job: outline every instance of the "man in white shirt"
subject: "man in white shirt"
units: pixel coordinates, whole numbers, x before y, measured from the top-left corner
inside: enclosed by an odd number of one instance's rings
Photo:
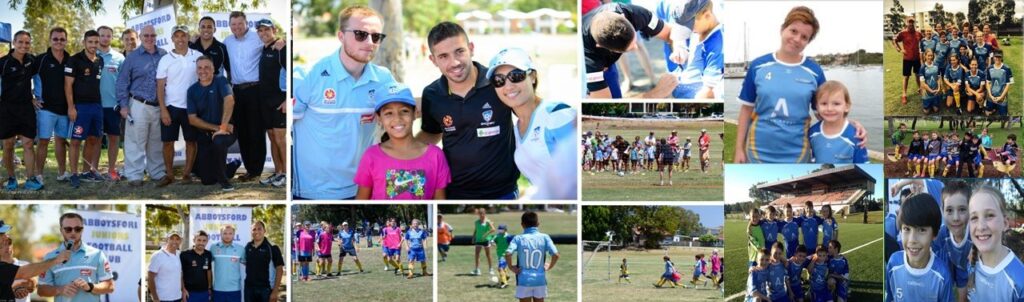
[[[157,70],[157,98],[159,103],[161,123],[161,140],[163,144],[163,158],[167,175],[157,186],[163,187],[173,183],[174,179],[173,165],[174,161],[174,144],[178,139],[180,129],[186,143],[186,160],[182,180],[185,184],[191,182],[191,171],[195,160],[197,149],[195,129],[189,124],[187,110],[187,89],[198,80],[196,70],[196,61],[203,54],[188,47],[189,32],[186,26],[180,25],[173,28],[172,41],[176,48],[160,59]]]
[[[153,301],[168,302],[180,302],[183,296],[182,277],[182,269],[178,251],[181,241],[180,234],[173,232],[167,236],[167,241],[164,248],[154,253],[150,260],[150,264],[148,270],[148,281],[149,292]]]

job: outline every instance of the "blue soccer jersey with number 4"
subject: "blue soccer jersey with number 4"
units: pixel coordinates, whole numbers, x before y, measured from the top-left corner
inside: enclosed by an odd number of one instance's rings
[[[523,234],[515,236],[510,242],[506,254],[517,253],[517,264],[522,271],[517,275],[517,285],[525,287],[546,286],[545,264],[547,255],[554,255],[558,253],[557,249],[549,235],[540,233],[536,227],[525,228]]]

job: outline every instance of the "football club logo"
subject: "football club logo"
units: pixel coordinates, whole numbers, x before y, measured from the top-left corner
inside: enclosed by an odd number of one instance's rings
[[[323,94],[324,100],[324,104],[335,104],[336,102],[336,93],[334,89],[332,88],[328,88],[324,90]]]
[[[453,123],[453,118],[449,115],[445,115],[442,121],[445,127],[452,127]]]
[[[75,126],[74,129],[74,134],[76,135],[80,135],[84,133],[84,130],[82,126]]]
[[[491,110],[487,110],[481,113],[485,121],[486,122],[490,122],[493,116],[493,111]]]
[[[368,99],[370,102],[374,102],[375,94],[375,89],[372,89],[368,91]]]
[[[83,70],[85,76],[89,76],[91,75],[91,71],[90,68],[85,68],[84,71]]]

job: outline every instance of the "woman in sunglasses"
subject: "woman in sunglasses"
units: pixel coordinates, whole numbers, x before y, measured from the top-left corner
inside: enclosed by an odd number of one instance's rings
[[[507,48],[500,51],[490,62],[487,77],[496,91],[499,99],[513,110],[518,119],[514,130],[516,147],[514,155],[516,165],[522,174],[534,185],[540,187],[531,199],[575,199],[575,184],[568,184],[564,181],[576,181],[576,169],[570,165],[575,162],[576,110],[563,102],[543,99],[535,93],[538,83],[537,72],[528,54],[520,48]],[[551,168],[560,164],[567,165],[564,169]],[[571,175],[554,174],[552,173],[571,173]],[[568,191],[563,188],[573,188]]]

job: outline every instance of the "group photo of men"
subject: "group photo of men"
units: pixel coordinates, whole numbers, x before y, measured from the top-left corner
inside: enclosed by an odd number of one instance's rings
[[[26,18],[23,26],[5,14],[0,25],[12,31],[0,31],[0,42],[11,42],[9,49],[0,59],[0,138],[3,142],[3,185],[0,196],[10,199],[284,199],[285,174],[286,80],[289,61],[286,46],[287,28],[281,26],[270,13],[236,11],[226,2],[217,4],[227,12],[176,11],[174,5],[158,6],[126,20],[109,12],[99,12],[88,22],[97,25],[41,26]],[[267,11],[280,4],[264,3],[257,10]],[[28,5],[26,12],[45,10]],[[108,26],[96,21],[114,19]]]

